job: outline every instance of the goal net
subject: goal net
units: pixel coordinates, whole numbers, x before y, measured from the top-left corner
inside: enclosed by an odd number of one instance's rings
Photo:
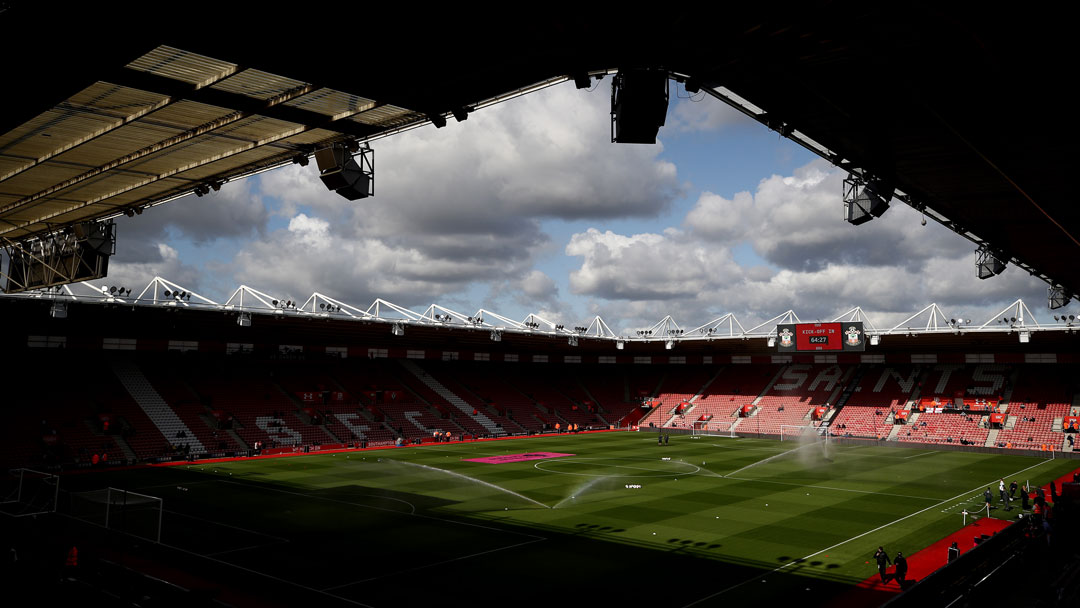
[[[59,479],[57,475],[24,468],[6,470],[0,489],[0,512],[17,517],[47,513],[56,511],[59,488]]]
[[[70,515],[80,520],[156,542],[161,542],[163,510],[163,500],[159,497],[152,496],[110,487],[104,489],[71,493],[69,503]]]
[[[692,435],[700,435],[724,437],[735,437],[731,422],[719,422],[713,420],[709,421],[695,421],[692,426]]]
[[[781,425],[780,430],[780,437],[781,441],[817,439],[828,441],[828,433],[822,433],[822,429],[813,426],[791,425]]]

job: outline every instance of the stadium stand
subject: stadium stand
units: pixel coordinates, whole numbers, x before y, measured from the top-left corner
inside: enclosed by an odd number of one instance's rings
[[[1007,404],[1007,419],[1005,426],[996,437],[996,446],[1024,449],[1062,449],[1067,440],[1062,428],[1062,420],[1069,415],[1076,391],[1076,380],[1072,370],[1055,366],[1047,369],[1027,368],[1020,371],[1018,380]]]
[[[760,397],[752,402],[756,407],[751,416],[739,424],[739,429],[765,434],[779,434],[782,426],[807,426],[811,424],[811,410],[816,407],[834,403],[856,366],[801,364],[789,364],[777,373],[772,383]]]
[[[45,354],[34,352],[12,364],[12,372],[27,381],[14,387],[12,404],[42,404],[38,411],[16,405],[7,415],[9,436],[0,454],[6,465],[87,464],[93,454],[108,454],[109,462],[245,454],[259,441],[263,446],[390,445],[400,438],[412,442],[430,441],[434,431],[449,432],[455,438],[550,431],[555,423],[604,428],[615,414],[636,408],[643,398],[659,403],[638,425],[682,429],[706,422],[709,429],[756,435],[778,435],[781,425],[810,426],[812,409],[829,402],[836,410],[826,422],[834,435],[905,443],[960,444],[1022,450],[1061,450],[1068,445],[1061,421],[1073,412],[1077,386],[1072,365],[974,364],[853,364],[653,365],[548,364],[540,368],[514,363],[363,358],[344,359],[282,354],[240,355],[162,353],[135,357],[121,353],[81,362],[70,373],[71,382],[40,393],[29,387],[49,385],[47,366],[70,363],[76,355],[56,351]],[[131,393],[150,389],[183,425],[183,437],[150,418]],[[891,413],[910,407],[908,424],[894,424]],[[990,414],[1004,414],[1000,429],[988,422]],[[146,385],[119,380],[125,374],[143,378]],[[501,432],[493,433],[478,420],[482,415]],[[681,416],[674,413],[678,404],[688,404]],[[197,442],[204,447],[185,449],[184,444]],[[747,404],[753,406],[749,416],[740,415]],[[448,394],[465,405],[451,405]]]
[[[923,372],[918,366],[872,365],[861,370],[861,376],[846,401],[840,404],[840,408],[830,422],[830,428],[835,435],[878,439],[887,438],[892,431],[893,423],[892,412],[904,409],[908,400],[917,387],[918,379]]]

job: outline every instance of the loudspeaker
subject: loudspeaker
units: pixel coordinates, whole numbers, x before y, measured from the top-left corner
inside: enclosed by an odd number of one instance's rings
[[[371,176],[363,171],[349,152],[341,144],[319,150],[315,153],[317,164],[320,170],[320,178],[327,188],[336,192],[348,200],[356,200],[370,196],[371,192]]]

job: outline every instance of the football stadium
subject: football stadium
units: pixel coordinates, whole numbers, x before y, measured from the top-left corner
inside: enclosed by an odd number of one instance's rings
[[[1074,606],[1080,597],[1077,515],[1080,493],[1080,322],[1076,317],[1080,223],[1068,174],[1068,125],[1037,123],[1065,106],[1064,95],[1039,75],[1065,56],[1066,26],[1023,15],[1007,21],[917,5],[897,10],[830,1],[778,14],[756,7],[733,8],[719,21],[687,11],[670,15],[544,14],[519,24],[456,15],[417,20],[404,43],[400,10],[317,7],[311,23],[289,22],[259,6],[154,8],[125,4],[122,18],[102,7],[56,8],[0,2],[0,43],[11,64],[0,133],[0,229],[5,396],[0,503],[4,579],[11,593],[47,604],[134,606],[391,606],[446,602],[482,606],[606,603],[681,607],[792,602],[813,606],[964,606],[1000,600],[1028,606]],[[304,296],[244,283],[211,294],[183,277],[149,276],[135,284],[110,260],[144,218],[213,198],[228,183],[286,168],[308,172],[342,205],[376,205],[374,148],[426,127],[433,136],[505,102],[559,86],[588,90],[610,85],[611,148],[655,144],[678,92],[707,97],[845,173],[835,222],[859,227],[903,206],[977,252],[970,273],[989,284],[1009,268],[1038,283],[1046,301],[991,299],[982,317],[954,316],[935,302],[886,318],[845,304],[851,293],[827,295],[837,315],[802,315],[794,308],[680,317],[690,307],[638,326],[600,313],[565,322],[540,301],[526,314],[452,300],[425,306],[341,297],[345,275]]]

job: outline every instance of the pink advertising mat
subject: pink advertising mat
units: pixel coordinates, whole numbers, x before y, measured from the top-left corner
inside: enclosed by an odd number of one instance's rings
[[[526,453],[492,456],[479,458],[463,459],[469,462],[492,463],[509,463],[545,459],[569,456],[573,456],[575,454],[544,452],[532,452]]]

